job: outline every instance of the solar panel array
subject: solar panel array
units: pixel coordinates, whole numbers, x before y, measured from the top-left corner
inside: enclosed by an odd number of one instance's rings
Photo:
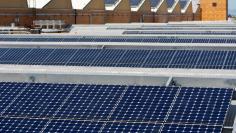
[[[34,83],[22,83],[0,82],[0,104],[1,108],[0,127],[0,132],[88,132],[156,132],[165,132],[165,133],[177,131],[194,132],[209,132],[220,133],[222,128],[227,111],[232,97],[233,89],[215,88],[191,88],[171,87],[149,86],[133,86],[111,85],[66,84]]]
[[[207,38],[203,38],[199,37],[197,38],[187,37],[189,38],[183,37],[80,37],[62,38],[64,37],[58,38],[59,37],[52,38],[54,37],[46,38],[48,37],[42,38],[24,38],[20,37],[12,38],[7,37],[5,38],[0,38],[0,42],[118,42],[137,43],[227,43],[234,44],[236,43],[236,39],[234,38],[227,38],[229,39],[224,38],[220,39],[216,38],[210,38],[212,39]],[[208,34],[216,33],[218,32],[212,32]],[[228,33],[231,34],[235,34],[233,31],[232,33]],[[135,30],[135,34],[137,33]],[[128,33],[131,34],[131,32]],[[222,41],[217,41],[220,40]]]
[[[0,64],[7,64],[30,65],[49,65],[72,66],[86,66],[109,67],[125,67],[148,68],[177,68],[200,69],[236,69],[236,51],[218,51],[196,50],[145,50],[123,49],[41,49],[11,48],[0,48]]]
[[[140,34],[141,36],[141,34],[148,35],[236,35],[236,32],[228,31],[230,32],[224,31],[137,31],[127,30],[129,31],[124,31],[123,34],[138,34],[136,35]]]

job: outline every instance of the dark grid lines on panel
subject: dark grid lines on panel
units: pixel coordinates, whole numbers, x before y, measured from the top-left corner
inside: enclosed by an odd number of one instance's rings
[[[105,122],[99,122],[83,121],[67,120],[52,120],[45,129],[44,132],[50,133],[48,132],[55,133],[87,133],[98,133],[99,131],[102,127],[104,123]]]
[[[15,99],[17,95],[26,87],[27,83],[9,83],[1,82],[0,85],[0,113],[2,113],[7,106],[12,102],[13,99],[14,101],[14,97]]]
[[[60,110],[55,117],[55,118],[66,119],[72,119],[93,120],[106,120],[123,92],[125,90],[125,86],[105,85],[79,85],[75,90],[74,92],[69,98],[66,103],[62,106]]]
[[[236,69],[236,52],[232,51],[230,51],[229,50],[228,55],[225,62],[223,69]]]
[[[196,64],[197,60],[198,61],[200,54],[201,56],[201,51],[193,51],[183,50],[179,50],[181,51],[177,51],[169,66],[169,68],[194,68]]]
[[[166,68],[168,67],[170,62],[174,55],[176,51],[172,50],[165,50],[161,51],[163,50],[158,51],[156,50],[152,50],[150,54],[146,61],[144,63],[142,67],[153,68]]]
[[[120,132],[127,133],[158,133],[159,129],[160,131],[161,124],[149,123],[136,123],[120,122],[108,122],[103,129],[102,132],[111,133],[118,132],[122,133]]]
[[[66,65],[71,66],[89,66],[96,60],[94,59],[98,59],[95,57],[99,56],[99,55],[102,50],[98,49],[78,49],[77,51],[72,58],[70,58],[66,64]]]
[[[228,51],[203,51],[200,58],[199,59],[196,65],[196,68],[205,69],[221,69],[223,67],[225,58],[226,58],[227,52]]]
[[[20,49],[15,48],[13,49],[9,49],[4,55],[0,57],[0,64],[17,64],[23,57],[27,55],[27,53],[29,53],[31,49],[22,49],[24,48]]]
[[[92,66],[105,66],[109,67],[116,66],[117,62],[118,64],[119,59],[120,59],[125,55],[123,54],[127,51],[126,50],[122,50],[106,49],[108,50],[104,49],[106,50],[102,50],[100,54],[98,55],[96,59],[91,65]]]
[[[76,49],[55,49],[49,56],[48,58],[47,56],[47,59],[43,61],[42,65],[66,65],[66,64],[72,57],[76,51]]]
[[[0,132],[3,133],[39,133],[41,131],[48,121],[48,120],[39,119],[35,119],[19,118],[0,118]]]
[[[119,103],[116,110],[114,111],[109,120],[114,121],[122,121],[143,122],[155,122],[160,121],[160,122],[164,121],[165,118],[178,89],[178,88],[155,87],[149,86],[148,87],[144,86],[129,86],[129,87],[125,94]]]
[[[53,49],[32,49],[23,59],[22,58],[18,64],[33,65],[39,65],[47,59],[47,58],[50,54],[51,52],[52,54]]]
[[[227,112],[227,110],[229,106],[232,94],[232,89],[222,89],[200,88],[181,88],[181,90],[169,115],[167,122],[183,123],[200,124],[219,125],[223,125],[224,119]]]
[[[76,85],[64,84],[50,84],[42,83],[44,84],[38,83],[33,83],[28,86],[27,87],[23,93],[19,96],[5,112],[3,115],[5,116],[26,117],[41,117],[39,118],[46,117],[52,117],[56,112],[66,98],[75,86]]]
[[[192,125],[176,124],[164,124],[164,126],[162,130],[162,133],[221,133],[222,126],[218,126],[202,125]]]
[[[150,51],[151,50],[128,50],[124,55],[119,61],[116,65],[118,67],[141,67],[141,66],[147,57]]]

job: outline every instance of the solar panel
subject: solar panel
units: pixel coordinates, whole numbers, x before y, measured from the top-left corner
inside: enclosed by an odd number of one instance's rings
[[[102,132],[124,132],[129,133],[127,132],[132,133],[158,133],[159,129],[160,131],[161,124],[144,123],[130,123],[114,122],[112,123],[108,122],[110,123],[106,123],[105,127],[102,130]]]
[[[24,57],[18,62],[18,64],[33,65],[39,65],[47,59],[47,58],[50,54],[51,53],[53,52],[53,49],[34,49],[32,50]]]
[[[226,113],[230,103],[232,95],[232,90],[228,89],[221,89],[199,88],[182,88],[180,91],[169,115],[167,121],[169,123],[173,122],[174,123],[198,124],[217,125],[223,125]]]
[[[195,67],[199,69],[221,69],[223,67],[225,58],[226,58],[227,52],[228,51],[203,51],[200,57],[197,62]]]
[[[176,87],[162,87],[142,86],[129,86],[129,87],[126,92],[122,99],[119,102],[119,103],[116,108],[118,108],[112,114],[109,120],[115,121],[138,122],[153,122],[151,123],[159,122],[163,122],[171,106],[172,101],[173,101],[178,90],[178,88]]]
[[[84,121],[68,120],[52,120],[44,130],[44,132],[52,132],[57,133],[72,133],[76,132],[91,133],[98,133],[102,127],[104,123],[102,122],[96,122]]]
[[[177,124],[165,124],[163,129],[162,130],[163,133],[180,133],[178,132],[185,133],[221,133],[222,127],[223,126],[217,126],[201,125],[193,125]]]
[[[125,86],[94,85],[79,85],[74,91],[73,93],[68,99],[55,116],[55,118],[64,119],[93,120],[107,120],[107,119],[111,112],[113,108],[116,104],[121,95],[125,89]]]
[[[198,132],[220,132],[232,97],[233,89],[213,88],[198,88],[147,86],[132,86],[110,85],[68,84],[31,83],[20,83],[0,82],[0,104],[1,108],[0,127],[0,132],[76,132],[159,132],[171,132],[175,131]]]
[[[20,49],[9,49],[5,54],[0,57],[0,64],[16,64],[18,62],[31,51],[31,49],[27,49],[21,48],[23,49],[18,50]]]
[[[32,133],[34,132],[39,133],[47,122],[48,122],[48,120],[38,119],[19,118],[2,118],[1,116],[0,121],[0,132],[9,133],[19,132],[26,133]]]
[[[36,118],[36,117],[40,118],[45,117],[51,117],[55,114],[57,110],[67,97],[75,86],[76,85],[64,84],[43,84],[37,83],[35,84],[29,84],[19,97],[17,97],[13,103],[7,108],[6,107],[3,113],[2,111],[2,115],[6,116],[17,117],[32,117]]]
[[[20,94],[21,91],[23,91],[27,84],[25,83],[7,83],[3,82],[1,83],[0,84],[0,112],[2,113],[4,110],[15,98],[16,97]]]
[[[119,60],[115,66],[120,67],[141,67],[142,63],[144,62],[148,55],[150,51],[148,50],[128,50]],[[137,56],[132,56],[135,55]]]
[[[95,59],[98,60],[100,59],[96,58],[96,57],[100,55],[101,50],[97,49],[79,49],[74,55],[73,57],[69,59],[66,65],[71,66],[90,66],[94,61],[95,63]],[[100,58],[103,59],[105,58]]]
[[[199,57],[201,55],[201,51],[188,51],[182,50],[177,52],[176,53],[171,62],[169,66],[169,68],[194,68],[196,64],[196,63],[198,60],[199,59],[195,57]]]
[[[31,38],[31,39],[27,41],[26,40],[23,42],[121,42],[140,43],[214,43],[230,43],[234,44],[236,43],[236,39],[230,38],[232,39],[218,39],[214,38],[210,39],[206,38],[191,38],[177,37],[179,38],[173,37],[164,37],[166,38],[160,37],[126,37],[122,36],[124,37],[86,37],[66,38]],[[236,33],[222,32],[219,31],[215,32],[211,32],[207,33],[203,32],[186,32],[188,33],[182,32],[155,32],[153,33],[156,34],[181,34],[200,35],[198,34],[205,35],[229,35],[234,34]],[[152,34],[153,32],[149,31],[141,31],[137,33],[130,33],[133,34]],[[15,38],[19,40],[23,39],[24,40],[26,38]],[[10,42],[10,40],[13,38],[8,38]]]
[[[55,49],[42,63],[42,65],[64,65],[66,64],[68,60],[70,60],[77,50],[75,49]]]

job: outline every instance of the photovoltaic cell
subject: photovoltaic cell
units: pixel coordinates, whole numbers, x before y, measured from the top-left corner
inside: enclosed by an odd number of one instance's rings
[[[181,133],[179,132],[184,133],[221,133],[222,127],[223,126],[217,126],[201,125],[192,125],[176,124],[165,124],[163,129],[162,130],[163,133]]]
[[[161,124],[142,123],[128,123],[114,122],[112,123],[108,122],[103,129],[102,132],[107,132],[112,133],[116,132],[137,133],[158,133],[159,129],[160,131]]]
[[[51,117],[55,114],[57,110],[69,94],[74,87],[76,85],[72,85],[68,84],[67,85],[61,84],[45,84],[35,83],[37,84],[32,84],[28,85],[24,92],[18,97],[15,100],[3,114],[4,116],[25,117],[40,117],[38,118],[45,117]]]
[[[178,89],[178,88],[173,87],[173,88],[145,86],[130,86],[126,92],[124,96],[119,103],[116,110],[114,112],[109,120],[116,121],[123,121],[142,122],[163,122],[167,114],[169,109]]]
[[[198,124],[219,125],[223,125],[224,120],[231,100],[232,94],[232,90],[230,89],[221,89],[201,88],[181,88],[179,95],[178,95],[167,121],[169,123],[173,122],[174,123]]]
[[[99,132],[100,128],[102,128],[102,127],[104,123],[102,122],[97,122],[83,121],[67,120],[52,120],[45,129],[44,132],[65,133],[97,133]]]
[[[0,85],[0,113],[2,113],[6,107],[10,104],[19,93],[26,87],[27,83],[9,83],[1,82]]]
[[[149,133],[164,132],[168,133],[177,132],[197,132],[209,132],[220,133],[232,97],[233,89],[213,88],[170,87],[150,86],[128,86],[112,85],[60,84],[38,83],[22,83],[0,82],[0,104],[1,108],[0,125],[0,132],[62,132],[66,133],[71,132],[138,132]]]
[[[116,105],[118,99],[119,99],[125,88],[125,86],[94,85],[79,85],[74,92],[66,102],[61,108],[59,112],[55,115],[56,118],[65,119],[70,119],[95,120],[106,120],[114,106]]]
[[[32,132],[38,133],[42,130],[44,126],[48,121],[48,120],[39,119],[35,119],[19,118],[0,118],[0,132],[3,133],[20,133],[18,132],[27,133],[34,133]]]

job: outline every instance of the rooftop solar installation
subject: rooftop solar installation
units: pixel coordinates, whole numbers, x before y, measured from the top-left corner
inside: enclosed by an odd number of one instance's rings
[[[110,37],[106,36],[102,37],[90,36],[86,36],[88,37],[72,37],[68,38],[64,37],[58,38],[60,37],[33,38],[35,37],[29,38],[18,37],[14,38],[6,37],[1,40],[0,41],[0,42],[117,42],[136,43],[223,43],[234,44],[236,43],[236,39],[235,38],[223,39],[214,38],[208,39],[210,38],[205,38],[197,37],[199,38],[187,37],[189,38],[183,37],[174,37],[172,36],[168,37],[156,36],[152,36],[138,37],[134,36],[124,37],[126,36]],[[216,31],[218,32],[212,32],[200,33],[197,32],[185,33],[191,35],[197,34],[198,36],[199,34],[206,35],[235,35],[235,32],[222,32]],[[129,31],[128,34],[135,34],[137,33],[136,31],[131,33]],[[186,34],[183,32],[176,32],[176,34],[183,34],[181,33]],[[170,32],[170,34],[172,33],[174,32]],[[164,35],[166,34],[164,33],[163,33]]]
[[[40,83],[22,83],[0,82],[1,105],[7,105],[2,107],[0,121],[0,132],[61,132],[66,133],[71,132],[135,132],[152,133],[160,132],[171,133],[174,131],[199,132],[209,132],[220,133],[232,98],[233,89],[219,88],[197,88],[175,87],[147,86],[105,85],[75,84],[62,84]],[[12,93],[13,89],[16,94]]]
[[[141,31],[133,30],[135,31],[129,30],[128,31],[124,31],[123,34],[139,35],[236,35],[236,32],[234,31]]]
[[[151,50],[119,49],[50,49],[10,48],[1,48],[0,51],[4,51],[0,55],[0,64],[7,64],[30,65],[48,65],[71,66],[83,66],[106,67],[125,67],[148,68],[171,68],[194,69],[236,69],[236,58],[234,58],[236,55],[236,51],[218,51],[196,50]]]

